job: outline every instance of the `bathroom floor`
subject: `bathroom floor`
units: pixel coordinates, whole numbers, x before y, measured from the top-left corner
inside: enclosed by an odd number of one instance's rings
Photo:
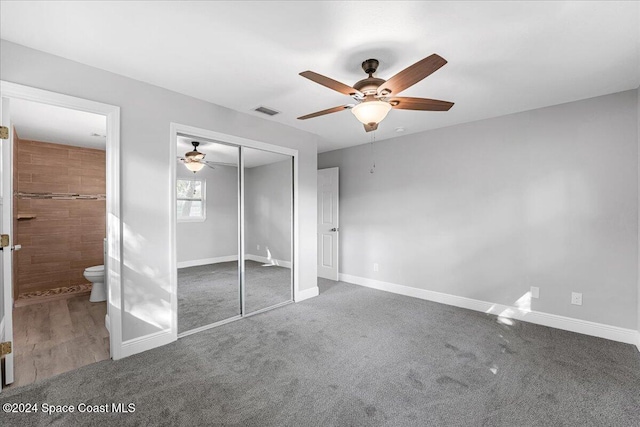
[[[15,382],[9,387],[16,387],[28,384],[93,363],[109,358],[109,335],[105,326],[106,302],[90,303],[87,295],[42,302],[14,308],[14,352]]]

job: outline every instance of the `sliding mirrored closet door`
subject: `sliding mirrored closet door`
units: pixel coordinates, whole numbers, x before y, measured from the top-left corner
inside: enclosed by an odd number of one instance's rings
[[[176,174],[177,210],[176,243],[178,274],[178,334],[191,331],[241,315],[241,295],[239,277],[239,147],[185,136],[178,136],[178,162]],[[202,154],[186,156],[194,151]],[[191,158],[198,160],[190,163]]]
[[[243,163],[244,213],[244,313],[248,314],[292,301],[292,278],[293,180],[293,157],[277,153],[242,147]]]

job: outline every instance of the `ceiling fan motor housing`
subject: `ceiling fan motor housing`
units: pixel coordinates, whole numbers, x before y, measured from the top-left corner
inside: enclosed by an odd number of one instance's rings
[[[198,151],[197,148],[200,144],[200,143],[196,141],[192,141],[192,144],[195,150],[185,153],[185,157],[187,160],[194,161],[198,161],[204,159],[205,155],[205,154]]]
[[[385,80],[373,77],[373,73],[375,73],[379,65],[379,61],[376,59],[368,59],[363,62],[361,66],[365,73],[369,74],[369,77],[359,81],[353,85],[353,88],[359,91],[365,95],[372,95],[376,94],[378,88]]]
[[[385,82],[386,80],[373,77],[369,77],[359,81],[353,85],[353,88],[361,92],[366,95],[375,95],[379,86]]]

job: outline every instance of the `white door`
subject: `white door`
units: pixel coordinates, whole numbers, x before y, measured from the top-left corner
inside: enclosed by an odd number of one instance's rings
[[[1,171],[0,190],[0,233],[10,235],[10,245],[2,249],[0,267],[0,289],[1,293],[0,316],[0,342],[13,342],[12,309],[13,305],[12,284],[12,252],[11,247],[13,246],[12,221],[12,155],[13,133],[9,115],[9,98],[2,98],[0,110],[1,124],[9,129],[8,139],[0,139],[2,146],[0,152],[1,159],[0,164]],[[12,384],[14,380],[13,352],[5,356],[5,371],[6,384]],[[0,380],[0,391],[2,385]]]
[[[338,281],[338,257],[339,227],[338,208],[339,168],[331,168],[318,170],[317,184],[318,188],[318,212],[317,216],[318,228],[318,276],[323,278]]]

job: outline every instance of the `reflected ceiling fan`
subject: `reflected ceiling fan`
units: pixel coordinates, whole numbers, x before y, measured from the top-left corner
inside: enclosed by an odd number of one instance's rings
[[[237,167],[237,164],[210,161],[204,160],[206,154],[201,152],[196,149],[201,143],[197,141],[192,141],[191,143],[193,146],[193,151],[186,152],[183,158],[178,156],[178,161],[184,164],[186,168],[195,173],[199,171],[206,166],[212,169],[215,169],[214,165],[231,166]]]
[[[352,87],[332,79],[311,71],[303,71],[300,75],[319,84],[352,97],[357,103],[335,107],[298,117],[299,121],[349,109],[364,126],[367,133],[376,130],[379,124],[386,116],[391,109],[427,111],[448,111],[455,103],[445,101],[423,98],[401,97],[396,95],[415,84],[436,71],[448,62],[437,54],[432,54],[398,73],[386,81],[372,76],[379,66],[379,61],[375,59],[368,59],[362,63],[362,69],[370,76],[357,82]]]

